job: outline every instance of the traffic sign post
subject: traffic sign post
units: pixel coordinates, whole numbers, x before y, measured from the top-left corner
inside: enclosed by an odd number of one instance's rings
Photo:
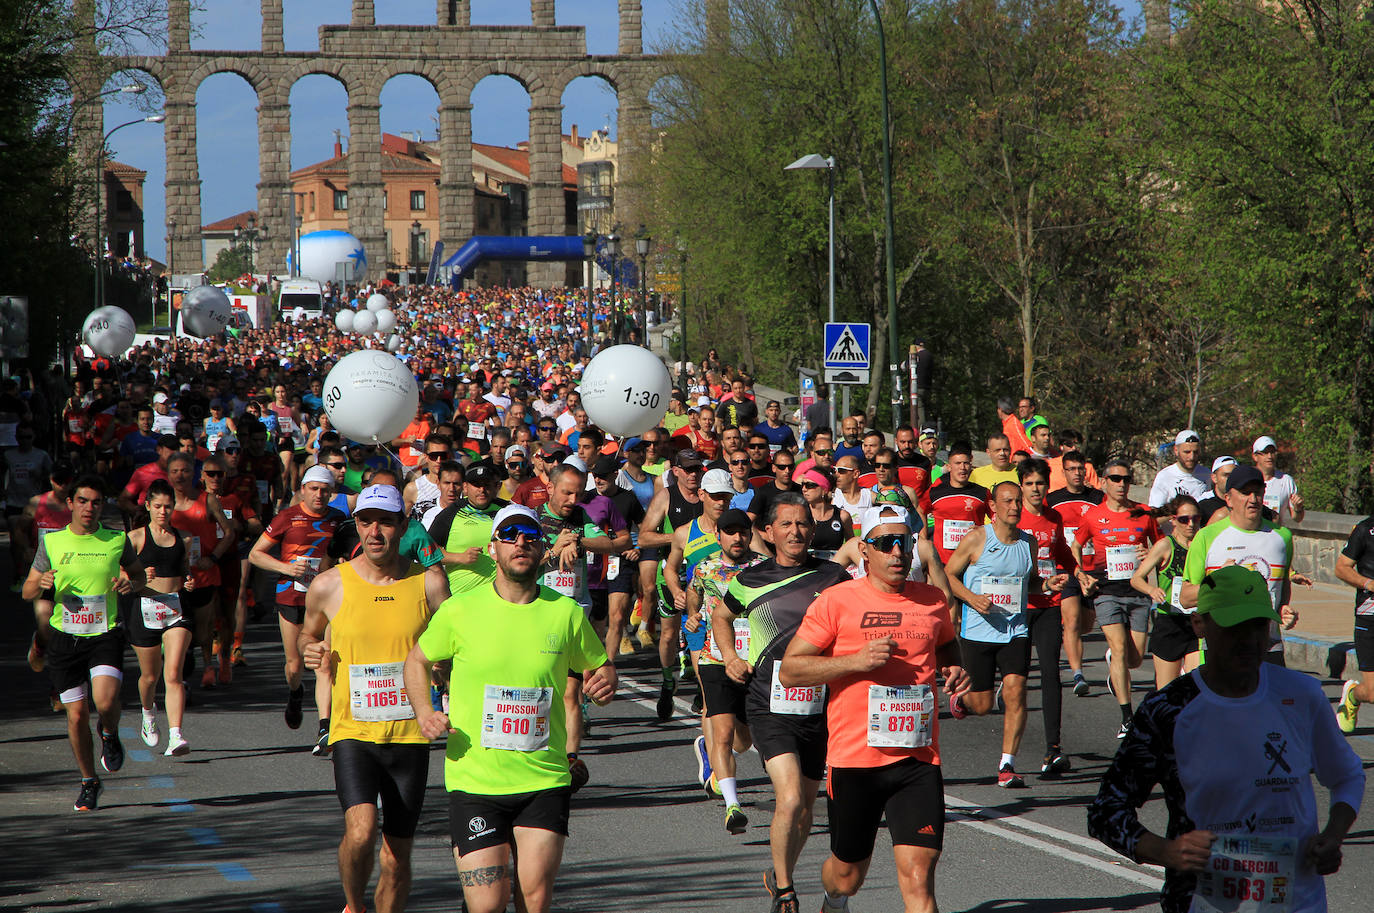
[[[866,323],[829,322],[825,325],[824,342],[824,375],[826,383],[842,385],[844,395],[844,414],[849,412],[849,385],[870,383],[871,325]]]

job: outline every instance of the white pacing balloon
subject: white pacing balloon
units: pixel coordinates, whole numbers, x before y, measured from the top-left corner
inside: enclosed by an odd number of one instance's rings
[[[386,346],[387,351],[394,353],[400,349],[402,342],[401,336],[393,334],[388,338]]]
[[[351,309],[346,308],[341,310],[336,314],[335,323],[336,327],[340,332],[349,333],[353,331],[356,312]]]
[[[373,443],[392,441],[413,420],[419,397],[416,381],[404,364],[394,356],[374,349],[352,352],[339,361],[329,372],[324,383],[325,409],[333,425],[346,438]]]
[[[224,332],[229,322],[232,308],[229,298],[222,290],[213,286],[203,285],[191,289],[184,295],[181,311],[183,329],[191,335],[202,338],[212,337]]]
[[[353,324],[353,331],[358,334],[367,335],[376,331],[378,327],[378,321],[376,312],[368,311],[357,311],[354,317]]]
[[[585,369],[579,389],[583,406],[592,422],[605,431],[618,436],[636,435],[656,426],[666,411],[672,386],[668,370],[662,361],[649,350],[634,345],[618,345],[599,352]]]
[[[111,357],[122,355],[132,345],[136,332],[136,325],[132,317],[124,310],[116,306],[104,306],[91,312],[85,320],[82,333],[84,341],[93,350],[99,354]]]
[[[383,333],[389,333],[396,327],[396,320],[394,312],[389,309],[383,309],[375,312],[377,324],[377,331]]]
[[[367,310],[376,312],[390,307],[390,301],[386,296],[380,293],[375,293],[368,297],[366,304]]]

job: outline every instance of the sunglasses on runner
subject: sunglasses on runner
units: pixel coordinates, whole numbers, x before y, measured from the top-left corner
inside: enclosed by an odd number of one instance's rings
[[[241,452],[241,447],[226,447],[218,451],[227,454],[235,454]]]
[[[910,551],[912,540],[911,534],[905,534],[887,534],[869,538],[864,540],[865,544],[870,546],[883,553],[890,553],[894,545],[900,545],[902,554]]]
[[[1191,515],[1176,515],[1172,518],[1174,522],[1179,523],[1192,524],[1199,523],[1201,519],[1199,514],[1193,514]]]
[[[886,462],[874,462],[875,468],[891,468],[895,466],[895,462],[888,461]]]
[[[728,461],[730,466],[743,466],[748,464],[748,459],[732,459]]]
[[[813,450],[813,454],[820,456],[827,456],[833,454],[834,450],[831,448],[817,448]]]
[[[328,467],[332,469],[345,469],[347,465],[346,462],[341,461],[337,462],[331,462],[324,464]]]
[[[508,544],[517,544],[522,538],[529,544],[542,546],[544,543],[542,531],[537,527],[524,524],[508,524],[495,531],[492,539]]]
[[[791,463],[774,463],[773,468],[777,471],[791,471],[795,465]]]
[[[858,471],[852,468],[842,467],[835,467],[835,473],[850,473]]]
[[[751,450],[755,449],[767,449],[769,445],[766,443],[749,443],[746,448]]]
[[[202,475],[209,477],[221,477],[225,474],[223,471],[213,470],[202,470]]]
[[[1131,479],[1131,475],[1106,475],[1105,478],[1109,481],[1120,484],[1125,483],[1129,483]]]

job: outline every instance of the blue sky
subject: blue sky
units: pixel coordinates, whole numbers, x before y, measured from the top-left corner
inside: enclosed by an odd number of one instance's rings
[[[205,224],[256,207],[257,160],[256,96],[246,82],[230,74],[218,74],[202,84],[198,96],[198,155],[202,187],[202,217]],[[335,129],[347,136],[346,96],[341,84],[321,75],[299,80],[292,92],[292,169],[331,157]],[[115,159],[149,172],[145,184],[145,230],[148,252],[156,259],[165,260],[165,151],[161,125],[139,124],[122,130],[109,141]],[[473,91],[473,133],[475,142],[512,146],[528,138],[528,96],[519,84],[505,77],[488,77]],[[260,48],[261,24],[256,0],[198,0],[193,18],[193,48],[227,50]],[[418,131],[427,139],[435,135],[438,94],[420,77],[400,76],[387,83],[381,98],[381,125],[384,132]],[[350,20],[351,0],[284,0],[284,39],[287,50],[317,50],[319,25],[345,24]],[[616,0],[556,0],[556,20],[559,25],[585,25],[589,54],[616,53],[618,25]],[[616,97],[601,79],[574,80],[563,96],[565,133],[575,123],[583,135],[606,125],[615,131]],[[680,9],[679,0],[643,0],[645,50],[670,40]],[[435,0],[376,0],[378,24],[428,24],[434,21]],[[529,24],[528,0],[471,0],[472,24]],[[105,105],[106,130],[146,113],[114,95]],[[1128,16],[1138,15],[1138,5],[1123,4]],[[117,74],[106,88],[122,83]]]

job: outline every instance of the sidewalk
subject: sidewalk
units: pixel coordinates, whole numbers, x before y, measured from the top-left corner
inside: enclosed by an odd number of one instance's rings
[[[1348,586],[1318,583],[1311,587],[1294,587],[1291,604],[1299,614],[1299,621],[1293,630],[1284,632],[1285,658],[1288,667],[1327,677],[1358,680],[1359,673],[1352,641],[1354,590]]]

